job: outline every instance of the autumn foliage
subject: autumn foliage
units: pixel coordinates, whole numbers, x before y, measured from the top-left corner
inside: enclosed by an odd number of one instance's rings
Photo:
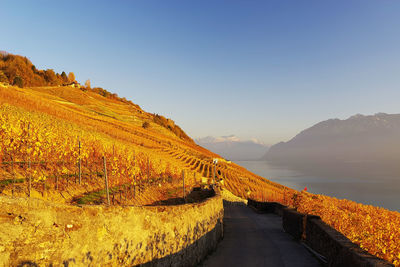
[[[107,157],[107,170],[109,174],[110,187],[118,189],[127,185],[141,187],[144,193],[134,204],[147,204],[180,194],[182,170],[186,172],[188,190],[195,185],[215,183],[242,198],[252,198],[259,201],[277,201],[295,208],[301,212],[318,215],[327,223],[373,254],[400,266],[400,213],[376,207],[359,204],[348,200],[339,200],[331,197],[296,191],[258,176],[235,164],[226,161],[219,156],[197,145],[172,121],[162,116],[145,112],[137,105],[102,88],[73,88],[69,86],[57,86],[70,79],[65,73],[57,74],[50,70],[45,71],[37,70],[28,59],[19,56],[0,54],[0,81],[7,79],[11,84],[17,76],[22,77],[24,89],[14,86],[0,88],[0,194],[11,194],[11,181],[18,181],[21,196],[27,196],[28,178],[32,178],[32,188],[39,192],[54,192],[74,198],[93,193],[102,194],[103,182],[103,157]],[[71,177],[77,178],[77,164],[82,161],[82,172],[86,177],[81,185],[71,184]],[[215,169],[213,162],[214,157],[220,159]]]
[[[287,188],[283,188],[280,190],[263,190],[254,193],[250,196],[259,201],[275,201],[296,209],[302,213],[320,216],[322,220],[343,234],[353,242],[370,253],[391,262],[396,266],[400,266],[400,247],[398,241],[400,238],[400,213],[369,205],[360,204],[353,201],[315,194],[308,193],[307,191],[298,191]]]
[[[64,75],[56,73],[52,69],[42,70],[38,70],[31,62],[28,58],[17,55],[14,55],[6,53],[0,53],[0,82],[6,82],[10,84],[16,85],[20,87],[27,86],[51,86],[67,84],[71,82],[64,73]]]

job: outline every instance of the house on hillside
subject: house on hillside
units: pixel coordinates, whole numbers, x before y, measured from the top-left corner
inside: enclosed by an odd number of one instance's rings
[[[75,81],[75,82],[64,84],[62,85],[65,86],[69,86],[75,88],[81,88],[82,87],[79,83]]]

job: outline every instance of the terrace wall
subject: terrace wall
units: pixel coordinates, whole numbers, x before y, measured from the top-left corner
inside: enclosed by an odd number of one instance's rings
[[[115,206],[76,206],[53,203],[35,199],[14,199],[0,195],[0,266],[105,266],[143,265],[148,266],[194,266],[216,247],[223,234],[223,207],[222,198],[218,195],[199,203],[171,206],[125,207]]]
[[[315,252],[323,256],[325,259],[327,266],[335,266],[340,267],[344,266],[361,267],[388,267],[394,265],[382,259],[375,257],[359,247],[359,246],[351,242],[348,238],[325,223],[317,216],[302,214],[293,209],[288,208],[279,203],[271,202],[260,202],[249,199],[247,204],[261,213],[273,213],[282,216],[283,229],[295,239],[303,242]]]

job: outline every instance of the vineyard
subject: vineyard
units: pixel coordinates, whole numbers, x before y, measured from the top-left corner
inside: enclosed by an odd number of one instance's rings
[[[156,115],[145,112],[130,102],[107,98],[94,92],[70,87],[36,87],[30,88],[0,87],[0,194],[18,197],[33,197],[58,202],[77,204],[108,204],[105,186],[106,177],[108,182],[110,205],[148,205],[159,201],[183,196],[184,192],[190,192],[193,187],[215,183],[242,198],[252,198],[259,201],[276,201],[295,208],[304,213],[319,215],[323,220],[371,253],[400,266],[400,213],[325,196],[296,191],[258,176],[235,164],[227,161],[215,154],[178,135],[169,128],[157,123]],[[218,163],[214,164],[214,158],[218,158]]]

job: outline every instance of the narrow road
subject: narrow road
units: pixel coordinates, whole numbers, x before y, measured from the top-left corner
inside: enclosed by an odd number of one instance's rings
[[[225,210],[224,221],[224,238],[217,247],[217,250],[206,258],[202,265],[203,267],[224,266],[244,266],[248,267],[257,266],[267,266],[278,267],[282,266],[291,267],[307,267],[320,266],[317,260],[310,254],[308,250],[299,243],[293,240],[291,236],[283,231],[281,217],[274,214],[258,214],[243,204],[231,203],[229,202],[223,206]]]

